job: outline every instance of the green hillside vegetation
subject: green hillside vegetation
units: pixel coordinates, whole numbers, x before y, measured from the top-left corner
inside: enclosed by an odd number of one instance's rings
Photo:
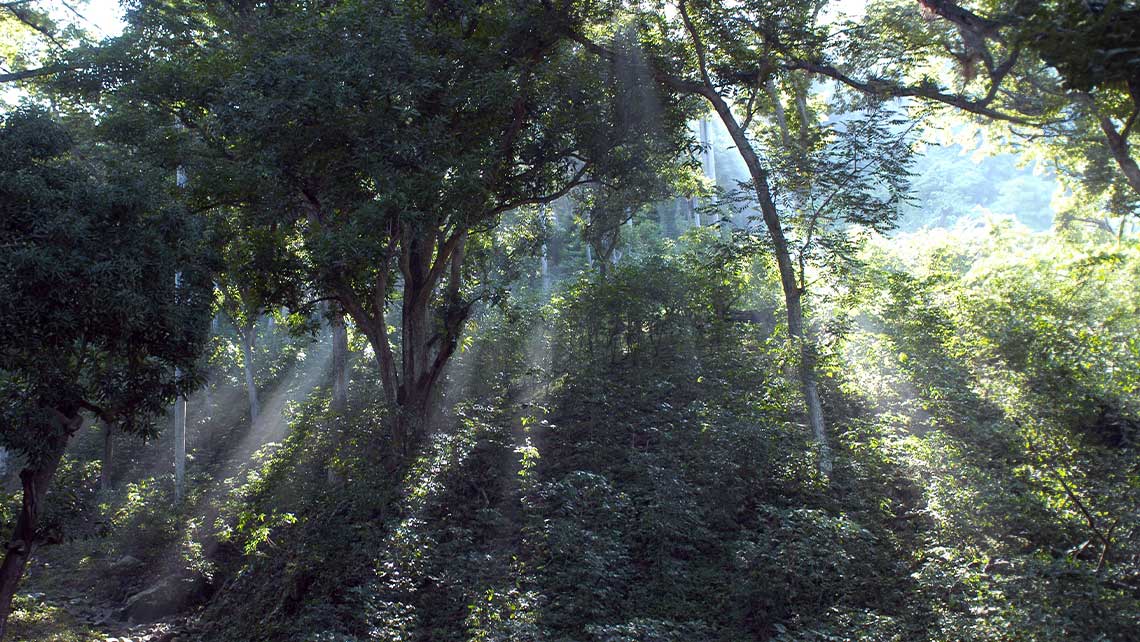
[[[1140,177],[1137,153],[1136,5],[888,0],[859,3],[352,0],[260,2],[124,2],[123,30],[98,39],[85,29],[80,5],[0,4],[0,424],[0,640],[66,642],[968,642],[1128,642],[1140,638]]]

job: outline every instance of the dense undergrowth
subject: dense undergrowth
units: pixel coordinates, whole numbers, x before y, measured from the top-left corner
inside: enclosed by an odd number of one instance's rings
[[[763,262],[709,233],[627,257],[608,273],[567,280],[549,297],[524,293],[479,317],[441,402],[451,409],[409,464],[391,457],[385,415],[362,368],[357,371],[347,412],[330,413],[324,387],[291,408],[289,432],[219,486],[201,478],[189,502],[173,509],[162,479],[141,476],[104,501],[86,495],[97,472],[80,451],[61,477],[58,506],[70,506],[68,555],[87,545],[104,571],[124,553],[202,579],[208,597],[189,630],[201,640],[423,640],[644,642],[758,640],[1130,640],[1140,628],[1140,473],[1137,462],[1140,370],[1140,251],[1132,244],[1059,238],[999,225],[873,244],[837,307],[822,328],[823,395],[838,456],[833,477],[824,480],[817,469],[781,324],[725,322],[728,309],[771,310],[776,299]],[[100,574],[112,601],[129,593],[125,574]],[[63,581],[55,557],[50,568],[34,568],[30,586]],[[233,439],[240,439],[240,418],[231,418]]]

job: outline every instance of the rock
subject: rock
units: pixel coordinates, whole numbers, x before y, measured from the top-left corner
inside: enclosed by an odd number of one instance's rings
[[[177,613],[186,607],[196,605],[204,597],[205,583],[201,577],[172,577],[161,580],[154,585],[128,598],[122,611],[124,618],[131,622],[149,622]]]
[[[137,558],[130,555],[125,555],[110,565],[110,570],[115,571],[123,571],[133,569],[143,565],[143,562]]]

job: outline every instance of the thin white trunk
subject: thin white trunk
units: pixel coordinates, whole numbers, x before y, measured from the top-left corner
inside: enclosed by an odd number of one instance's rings
[[[255,381],[253,365],[253,345],[256,329],[255,324],[251,324],[241,331],[243,343],[243,367],[250,408],[251,425],[256,423],[260,412],[260,406]]]
[[[703,160],[703,167],[705,175],[710,179],[715,187],[717,183],[717,170],[712,135],[712,128],[710,120],[706,119],[701,119],[701,142],[704,149]]]
[[[549,270],[548,246],[545,242],[542,246],[541,265],[541,270],[542,286],[544,291],[548,291],[551,286],[551,280]]]
[[[185,496],[186,437],[188,408],[185,396],[181,395],[175,400],[173,428],[174,448],[175,498],[180,502]],[[184,188],[188,183],[188,176],[183,166],[179,165],[176,169],[175,176],[175,183],[178,188]],[[181,281],[181,271],[175,273],[175,300],[178,301],[178,292]],[[180,369],[175,368],[175,379],[180,381],[182,373]],[[181,123],[176,120],[176,126],[181,128]]]
[[[174,446],[175,498],[179,502],[184,498],[185,488],[186,442],[187,405],[185,396],[181,395],[175,401],[174,407],[173,430]],[[176,182],[180,188],[186,184],[186,176],[184,170],[179,166],[176,175]],[[175,296],[177,301],[181,280],[181,272],[175,272]],[[176,367],[174,373],[176,381],[182,379],[182,371]]]
[[[329,318],[332,337],[332,362],[333,370],[332,409],[338,413],[344,412],[347,406],[347,377],[348,349],[347,330],[343,313],[338,308],[332,312]]]
[[[187,433],[187,416],[188,412],[187,401],[184,396],[179,396],[176,400],[174,406],[174,451],[175,495],[176,501],[181,501],[185,496],[185,480]],[[176,377],[181,377],[181,371],[176,369],[175,373]]]
[[[781,141],[785,148],[790,147],[791,144],[788,125],[784,107],[780,96],[774,82],[770,79],[765,83],[765,89],[772,103],[774,113],[781,136]]]
[[[103,426],[104,428],[103,437],[104,441],[103,448],[103,454],[100,469],[100,491],[105,494],[109,492],[111,488],[111,476],[114,446],[112,424],[104,422]]]

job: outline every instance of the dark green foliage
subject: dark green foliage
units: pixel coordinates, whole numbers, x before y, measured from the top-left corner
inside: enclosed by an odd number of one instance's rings
[[[1029,47],[1058,72],[1064,81],[1066,88],[1085,92],[1100,88],[1140,88],[1140,61],[1136,56],[1136,44],[1140,39],[1140,8],[1125,0],[1109,0],[1105,2],[1047,2],[1031,7],[1027,5],[1016,10],[1021,19],[1018,25],[1019,35]],[[1079,42],[1082,46],[1072,46],[1072,42]]]
[[[200,220],[177,207],[168,196],[169,176],[132,155],[130,150],[95,144],[81,145],[70,132],[40,109],[24,108],[6,114],[0,127],[0,325],[6,330],[0,340],[0,445],[25,459],[20,474],[22,499],[2,568],[3,582],[0,588],[0,636],[7,622],[11,600],[35,545],[63,539],[44,504],[67,445],[89,413],[127,433],[153,434],[152,418],[177,396],[189,393],[197,379],[198,353],[206,338],[211,305],[211,267]],[[66,485],[55,506],[65,515],[88,489],[70,497]]]
[[[329,415],[323,392],[295,409],[289,434],[242,474],[207,529],[185,531],[205,544],[218,591],[196,624],[202,640],[665,641],[812,640],[1128,640],[1138,607],[1129,587],[1135,580],[1134,445],[1096,441],[1082,422],[1098,405],[1055,395],[1065,389],[1115,403],[1124,418],[1134,399],[1133,374],[1099,379],[1100,368],[1072,369],[1073,358],[1127,365],[1128,342],[1110,341],[1067,352],[1061,329],[1089,328],[1082,341],[1128,334],[1131,298],[1105,308],[1097,290],[1134,279],[1134,250],[1126,248],[1113,261],[1058,249],[1055,260],[1086,277],[1067,298],[1048,298],[1028,284],[994,290],[991,283],[1058,269],[1009,258],[1025,239],[998,230],[991,238],[932,247],[916,267],[893,255],[867,256],[867,276],[880,284],[848,298],[853,321],[832,356],[849,369],[828,367],[824,398],[838,427],[836,470],[826,485],[814,468],[780,343],[754,324],[724,323],[715,310],[756,304],[739,285],[762,275],[715,235],[692,237],[655,257],[622,262],[605,277],[572,283],[542,311],[523,293],[476,316],[476,333],[458,360],[448,399],[478,393],[480,402],[464,402],[406,467],[387,465],[383,408],[356,395],[346,415]],[[147,547],[169,548],[178,538],[147,486],[132,486],[115,524]],[[582,325],[618,330],[615,352],[590,350]],[[669,340],[624,339],[631,318]],[[1048,360],[1026,359],[1032,345],[1056,347]],[[1108,553],[1097,571],[1102,549],[1093,530],[1109,533]],[[1093,513],[1090,527],[1064,485]],[[548,345],[580,359],[546,359]]]
[[[773,310],[772,303],[755,290],[745,297],[749,284],[764,281],[763,273],[753,262],[756,240],[742,233],[727,240],[717,237],[713,229],[698,229],[685,236],[673,250],[654,248],[620,263],[606,273],[586,273],[553,298],[550,311],[557,323],[552,347],[555,373],[575,372],[627,362],[630,367],[646,364],[660,358],[691,354],[697,347],[718,342],[742,331],[771,332],[775,323],[772,314],[761,313],[770,323],[733,327],[728,316],[733,307],[759,302],[764,313]]]
[[[51,440],[52,420],[46,411],[51,407],[70,417],[81,409],[95,408],[109,420],[122,420],[127,428],[146,431],[148,424],[135,424],[136,417],[158,414],[172,397],[191,388],[198,349],[208,331],[210,274],[198,221],[163,199],[165,177],[125,156],[104,157],[99,147],[80,148],[70,133],[41,112],[25,108],[8,114],[0,130],[0,325],[5,328],[0,354],[0,381],[9,400],[4,406],[4,445],[34,458]],[[181,273],[181,286],[175,289],[175,273]]]

